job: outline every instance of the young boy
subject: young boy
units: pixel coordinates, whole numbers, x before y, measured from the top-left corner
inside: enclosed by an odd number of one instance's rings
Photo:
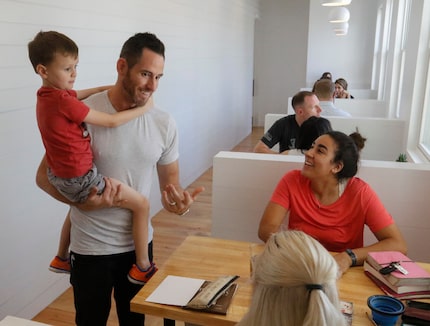
[[[40,31],[28,45],[29,57],[35,71],[42,79],[42,86],[37,93],[37,120],[42,139],[46,152],[46,156],[49,167],[48,172],[49,181],[64,197],[73,202],[81,203],[85,201],[92,189],[97,188],[99,194],[104,191],[105,181],[103,176],[97,173],[97,169],[93,162],[93,155],[90,145],[90,137],[84,123],[88,123],[108,127],[114,127],[124,124],[146,112],[147,106],[138,107],[113,114],[109,114],[93,110],[80,101],[92,94],[107,89],[108,87],[95,88],[79,91],[72,90],[77,74],[76,69],[78,61],[78,48],[74,41],[62,34],[54,31],[44,32]],[[135,243],[136,261],[128,275],[130,282],[137,284],[145,284],[158,269],[155,264],[149,261],[148,252],[148,226],[149,204],[148,200],[135,190],[117,180],[109,178],[113,187],[121,186],[121,207],[131,210],[133,214],[133,238]],[[68,215],[62,229],[58,254],[51,263],[50,270],[58,272],[69,272],[68,249],[70,238],[70,220]]]

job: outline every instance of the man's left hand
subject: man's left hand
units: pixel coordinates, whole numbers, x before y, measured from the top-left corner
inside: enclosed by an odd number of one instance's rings
[[[162,203],[165,209],[170,212],[182,216],[189,212],[190,208],[192,204],[196,199],[199,194],[204,191],[204,187],[199,187],[195,189],[191,194],[187,191],[180,188],[172,184],[168,184],[163,191],[162,196]]]

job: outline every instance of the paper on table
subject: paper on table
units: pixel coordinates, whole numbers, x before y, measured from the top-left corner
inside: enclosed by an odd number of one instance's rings
[[[156,303],[180,306],[185,306],[197,292],[206,280],[178,276],[168,275],[151,294],[146,300],[148,302],[152,302]]]

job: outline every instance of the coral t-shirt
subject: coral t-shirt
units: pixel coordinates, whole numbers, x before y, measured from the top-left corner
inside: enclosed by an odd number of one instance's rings
[[[327,206],[320,204],[311,189],[310,180],[302,175],[298,169],[285,174],[278,184],[272,196],[271,201],[282,206],[289,211],[288,224],[289,229],[301,230],[317,239],[328,251],[341,252],[349,248],[363,248],[363,237],[364,225],[368,226],[373,233],[377,232],[385,227],[395,223],[376,194],[367,183],[356,177],[351,178],[347,183],[344,191],[337,201]]]

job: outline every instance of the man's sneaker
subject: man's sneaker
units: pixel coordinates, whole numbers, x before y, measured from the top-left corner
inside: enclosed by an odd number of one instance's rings
[[[63,259],[58,256],[54,256],[56,257],[51,261],[49,268],[50,271],[58,273],[70,273],[71,267],[69,259]]]
[[[134,263],[128,274],[128,278],[130,282],[135,284],[142,285],[143,285],[148,282],[151,277],[156,273],[158,269],[153,262],[146,270],[142,270],[135,264]]]

